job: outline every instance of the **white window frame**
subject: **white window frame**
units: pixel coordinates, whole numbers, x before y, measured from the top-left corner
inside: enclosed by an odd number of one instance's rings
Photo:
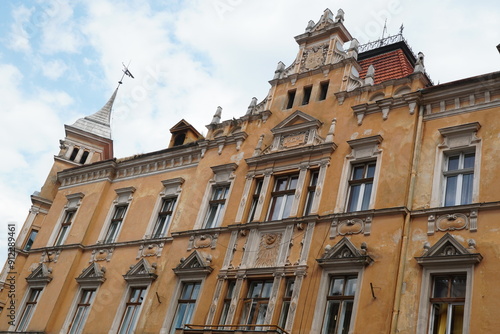
[[[108,233],[108,231],[115,213],[117,207],[122,206],[127,206],[126,211],[122,220],[119,230],[116,235],[114,239],[113,243],[117,242],[125,221],[130,209],[130,205],[133,198],[132,196],[136,189],[133,187],[125,187],[127,188],[114,189],[117,194],[117,198],[114,200],[105,220],[107,222],[103,226],[99,235],[97,243],[103,244]]]
[[[19,314],[19,318],[16,318],[15,326],[10,326],[8,331],[17,332],[25,332],[29,326],[34,315],[37,310],[37,306],[38,306],[45,290],[45,284],[40,285],[36,284],[37,285],[29,285],[27,290],[18,309],[22,311]],[[27,302],[31,293],[35,289],[40,289],[41,291],[38,296],[36,304],[32,311],[26,324],[26,328],[22,329],[22,330],[18,328],[20,324],[20,321],[26,310]]]
[[[373,178],[373,184],[368,209],[373,209],[375,204],[382,162],[383,151],[379,147],[383,139],[380,135],[347,141],[351,148],[351,152],[345,159],[340,182],[338,195],[335,209],[335,213],[347,212],[351,187],[349,182],[353,171],[353,167],[359,164],[374,162],[375,164],[375,170]]]
[[[84,327],[81,328],[84,329],[87,320],[90,313],[92,309],[93,304],[96,298],[100,284],[96,283],[97,284],[88,284],[80,286],[78,291],[70,307],[65,321],[61,329],[60,333],[69,333],[70,327],[76,314],[78,307],[80,301],[82,296],[83,290],[95,290],[94,294],[90,302],[90,306],[84,317],[82,321]],[[81,331],[76,333],[83,333]]]
[[[336,265],[334,269],[323,269],[320,283],[318,291],[318,294],[313,321],[311,329],[311,333],[322,333],[327,304],[327,298],[331,277],[336,276],[357,276],[357,285],[353,304],[353,308],[351,316],[349,334],[354,333],[355,324],[358,307],[362,286],[364,268],[350,266],[348,265]]]
[[[436,148],[436,153],[430,207],[440,207],[444,206],[446,188],[446,179],[445,174],[447,167],[448,157],[461,152],[468,153],[475,153],[472,196],[471,204],[479,202],[479,190],[481,163],[481,139],[476,137],[477,132],[481,127],[479,123],[475,122],[446,128],[438,129],[443,139],[443,140]]]
[[[430,297],[432,292],[433,284],[433,277],[437,275],[457,274],[462,273],[466,274],[467,278],[466,285],[466,292],[464,306],[464,313],[463,334],[469,334],[471,309],[472,291],[474,276],[474,264],[469,265],[457,265],[429,267],[423,267],[422,280],[417,327],[417,333],[430,333],[431,307]]]
[[[184,283],[200,282],[200,294],[202,293],[204,286],[206,274],[203,273],[199,275],[195,274],[191,277],[180,278],[177,282],[174,293],[170,299],[170,303],[161,329],[159,334],[169,334],[172,329],[174,319],[176,315],[179,297],[180,297]],[[193,310],[193,314],[197,314],[196,313],[201,297],[196,302]]]
[[[207,216],[209,209],[209,204],[212,197],[213,191],[216,187],[227,185],[229,188],[226,196],[224,208],[219,214],[219,218],[217,224],[211,228],[219,227],[223,221],[225,213],[233,188],[235,177],[234,172],[238,166],[237,164],[233,163],[211,167],[214,174],[213,178],[208,183],[200,206],[201,210],[199,212],[195,223],[193,229],[200,229],[205,228]]]
[[[52,246],[60,246],[64,244],[73,227],[77,217],[78,213],[84,194],[82,193],[74,193],[66,196],[67,200],[67,204],[65,205],[64,209],[61,213],[56,224],[48,241],[48,245]],[[71,219],[71,222],[65,230],[64,235],[60,243],[56,244],[58,240],[59,236],[65,226],[61,226],[64,223],[67,216],[70,212],[74,213]]]
[[[127,288],[125,292],[122,296],[120,303],[115,315],[115,318],[110,329],[108,333],[112,334],[116,334],[120,328],[121,324],[126,308],[132,289],[137,288],[146,288],[146,290],[143,301],[139,309],[137,317],[137,321],[135,325],[136,326],[138,325],[142,312],[144,305],[147,300],[147,298],[151,284],[142,282],[132,282],[127,284]],[[131,330],[133,334],[135,327]]]
[[[174,197],[176,201],[172,209],[170,220],[162,237],[166,237],[168,234],[173,223],[173,222],[178,204],[180,201],[180,197],[182,190],[182,184],[186,181],[180,177],[178,178],[161,181],[163,185],[163,189],[160,193],[156,202],[145,233],[144,239],[148,239],[153,238],[153,234],[158,220],[160,211],[163,205],[163,200],[174,199]]]

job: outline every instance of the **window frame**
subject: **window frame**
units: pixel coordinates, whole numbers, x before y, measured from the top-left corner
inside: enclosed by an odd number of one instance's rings
[[[149,288],[148,286],[139,285],[137,286],[130,286],[127,292],[127,296],[118,329],[117,334],[133,334],[137,325],[147,293]],[[133,310],[130,318],[128,318],[127,328],[122,327],[124,324],[125,317],[128,313],[129,308],[131,305]],[[139,289],[139,295],[137,295],[137,299],[140,299],[140,301],[133,301],[132,298],[136,296],[134,292]]]
[[[96,297],[98,288],[97,286],[86,286],[84,287],[80,287],[69,313],[68,312],[69,317],[67,320],[67,324],[62,328],[67,328],[67,334],[80,334],[85,327],[88,316],[91,311],[93,303]],[[79,321],[79,325],[75,332],[73,331],[74,327],[73,327],[75,319],[79,310],[82,305],[82,298],[85,291],[93,291],[93,293],[90,297],[89,301],[84,306],[85,308],[81,317]]]
[[[303,87],[303,94],[302,101],[301,105],[304,106],[310,104],[311,100],[312,89],[313,87],[312,85],[308,85]]]
[[[28,236],[28,237],[23,247],[24,252],[25,251],[27,251],[31,250],[32,246],[35,241],[37,234],[38,236],[39,231],[38,229],[32,228],[29,233]],[[36,233],[32,240],[31,236],[34,234],[32,233]],[[31,244],[30,242],[31,239]],[[28,245],[29,243],[29,247]]]
[[[66,241],[71,231],[78,216],[80,206],[82,202],[84,195],[83,193],[73,193],[75,194],[66,195],[67,201],[63,211],[61,212],[50,237],[47,244],[50,246],[62,246]]]
[[[104,244],[108,244],[115,243],[121,230],[124,220],[128,210],[128,204],[119,204],[114,206],[112,216],[108,224],[106,232],[103,241]],[[122,215],[118,215],[121,211]]]
[[[229,320],[228,316],[230,312],[231,303],[237,292],[236,284],[236,280],[232,279],[228,280],[227,284],[226,289],[222,303],[222,307],[218,323],[220,325],[227,325],[228,320]]]
[[[296,89],[292,89],[288,91],[287,92],[287,99],[284,108],[286,110],[292,109],[294,105],[294,103],[296,96]]]
[[[470,153],[475,153],[474,161],[472,187],[471,203],[475,203],[479,202],[480,179],[482,142],[481,138],[476,137],[478,131],[480,130],[481,126],[478,122],[474,122],[445,128],[438,129],[441,136],[442,140],[436,147],[434,170],[431,194],[430,203],[430,207],[445,207],[446,180],[445,175],[449,156],[455,155],[459,152]]]
[[[209,200],[208,205],[203,224],[203,228],[205,229],[217,227],[221,225],[229,195],[230,184],[217,184],[212,187]],[[218,195],[222,193],[222,197]],[[220,189],[223,192],[219,192]]]
[[[160,208],[157,215],[156,220],[151,233],[151,239],[160,238],[167,236],[177,204],[178,196],[169,196],[167,197],[163,197],[161,200]],[[170,210],[163,210],[166,203],[173,203],[169,206]],[[161,225],[163,223],[163,227],[158,231]]]
[[[450,151],[446,152],[443,161],[443,183],[442,206],[445,207],[461,205],[471,204],[473,199],[474,187],[474,166],[472,167],[464,168],[465,156],[468,155],[474,154],[474,165],[475,165],[476,154],[474,150],[468,149],[470,150]],[[470,201],[466,202],[462,202],[463,192],[464,191],[463,184],[464,175],[469,175],[472,174],[472,186],[470,190]],[[453,204],[447,204],[447,200],[449,179],[456,176],[457,178],[456,188],[454,189],[455,194]],[[449,166],[450,158],[459,156],[458,169],[449,171]]]
[[[328,292],[326,296],[326,307],[322,324],[321,334],[329,334],[328,330],[331,320],[329,316],[328,311],[330,307],[330,303],[333,302],[338,301],[340,305],[337,311],[336,317],[343,314],[345,315],[345,311],[346,305],[349,301],[352,305],[351,316],[348,320],[343,316],[341,321],[335,325],[333,332],[339,334],[345,332],[342,330],[340,330],[339,325],[344,326],[346,319],[348,322],[348,332],[352,332],[352,316],[354,301],[356,293],[358,286],[358,275],[342,274],[344,275],[330,275],[330,279],[328,287]],[[334,283],[334,281],[340,279],[344,280],[342,287],[342,293],[339,295],[330,294],[330,292]],[[345,291],[347,286],[346,282],[355,278],[355,286],[353,295],[346,295]]]
[[[289,217],[291,213],[295,195],[299,186],[300,173],[294,173],[292,174],[278,175],[274,176],[273,188],[270,195],[269,206],[267,216],[267,221],[273,221],[285,219]],[[277,190],[278,182],[286,178],[286,184],[284,190]],[[289,210],[288,214],[285,218],[285,211],[288,204],[289,206]],[[293,185],[292,180],[295,180],[294,188],[289,188],[291,184]],[[281,203],[277,209],[278,199],[281,199]],[[273,219],[276,211],[278,213],[275,219]]]
[[[326,100],[329,88],[329,80],[324,81],[320,82],[318,96],[318,101],[322,101]]]
[[[296,277],[286,277],[284,283],[285,288],[282,295],[281,309],[278,321],[278,326],[285,329],[288,318],[292,298],[296,283]]]
[[[418,316],[417,331],[419,333],[426,333],[431,334],[431,326],[432,302],[430,301],[433,285],[433,280],[435,276],[443,276],[457,274],[466,274],[466,288],[464,304],[464,314],[463,333],[469,333],[471,311],[472,291],[474,276],[474,264],[469,265],[445,265],[424,267],[422,273],[422,282],[420,294],[420,299]]]
[[[179,305],[188,305],[188,307],[192,305],[191,311],[185,311],[182,316],[181,326],[183,326],[193,320],[193,316],[196,311],[197,302],[200,294],[202,286],[202,282],[198,280],[194,281],[184,281],[182,282],[178,296],[176,299],[176,304],[174,313],[170,327],[169,333],[174,334],[177,328],[181,328],[179,327],[175,327],[176,320],[179,315]],[[190,295],[191,298],[183,299],[184,290],[187,285],[194,285]],[[197,291],[197,295],[193,298],[193,293],[198,285]],[[187,320],[185,312],[190,312],[189,320]]]
[[[319,169],[315,169],[310,171],[309,176],[309,182],[308,180],[309,185],[307,187],[307,195],[305,201],[303,212],[303,216],[307,216],[311,214],[313,207],[314,198],[320,182],[320,171]]]
[[[126,219],[127,215],[130,210],[131,203],[133,199],[133,193],[137,190],[133,187],[124,187],[126,188],[115,189],[117,196],[109,210],[106,218],[99,235],[97,243],[102,244],[107,244],[116,243],[119,237],[119,235],[123,227],[123,223]],[[109,242],[110,238],[110,229],[114,220],[119,225],[113,238],[111,243]],[[119,218],[115,217],[118,207],[122,208],[125,207],[123,217]]]
[[[30,324],[34,314],[36,310],[44,290],[44,286],[29,286],[29,288],[23,299],[21,305],[23,306],[18,309],[22,309],[22,311],[15,326],[10,326],[15,328],[14,332],[25,332]],[[30,301],[33,291],[39,291],[34,302]],[[27,316],[27,318],[25,318],[27,307],[30,305],[35,305],[32,307],[30,307],[30,312]],[[21,328],[20,326],[24,326]]]
[[[57,235],[54,241],[54,246],[59,246],[63,245],[69,233],[70,228],[74,221],[76,214],[77,209],[67,209],[69,210],[65,210],[65,212],[63,220],[61,221]]]
[[[139,322],[142,311],[143,308],[151,285],[150,282],[142,281],[138,281],[136,282],[128,282],[125,292],[122,296],[119,306],[115,314],[115,318],[109,331],[115,333],[119,333],[120,328],[121,329],[123,317],[124,317],[127,307],[127,301],[129,300],[132,289],[141,288],[146,288],[144,295],[143,300],[137,313],[137,318],[136,322],[134,326],[136,327]],[[135,328],[132,328],[133,331]]]
[[[269,309],[269,305],[272,297],[274,279],[270,278],[260,278],[258,279],[252,279],[247,281],[247,289],[246,296],[241,300],[240,323],[243,325],[265,325],[266,316]],[[251,288],[255,285],[260,283],[262,284],[258,296],[251,296],[251,292],[255,291]],[[262,323],[258,323],[260,311],[264,304],[265,306],[265,311],[263,315]],[[268,291],[268,296],[263,296],[263,292]],[[248,328],[254,330],[258,330],[258,326],[257,328]]]
[[[348,183],[349,185],[346,207],[346,212],[355,212],[367,210],[371,207],[371,202],[373,195],[373,189],[375,176],[375,172],[377,167],[377,162],[373,160],[368,160],[368,161],[352,164]],[[355,178],[356,169],[363,166],[362,177],[360,178]],[[353,189],[357,186],[360,186],[358,194],[354,200],[354,193]],[[368,174],[372,165],[373,167],[373,175],[371,176]],[[367,195],[366,190],[367,185],[371,185],[371,186]],[[356,207],[351,209],[351,205],[356,203]],[[365,197],[368,196],[368,199]],[[364,205],[366,202],[366,206]]]
[[[259,178],[255,179],[253,191],[247,220],[248,223],[254,221],[255,219],[259,220],[261,218],[255,216],[259,202],[260,197],[262,193],[264,185],[264,178],[260,177],[262,178]]]
[[[328,268],[324,268],[322,273],[318,291],[318,296],[324,296],[324,298],[319,298],[317,299],[311,332],[318,333],[323,333],[323,322],[327,309],[327,298],[331,277],[340,276],[357,276],[357,282],[356,291],[354,297],[352,312],[350,322],[350,328],[349,333],[354,332],[360,297],[363,293],[363,288],[362,284],[363,280],[364,267],[348,264],[336,264],[333,266],[328,266]]]

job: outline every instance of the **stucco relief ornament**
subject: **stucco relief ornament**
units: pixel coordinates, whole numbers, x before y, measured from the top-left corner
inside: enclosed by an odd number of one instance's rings
[[[301,70],[303,71],[312,70],[317,68],[324,64],[326,56],[328,49],[328,45],[323,45],[318,47],[314,47],[305,51],[304,52],[302,66]]]
[[[261,267],[274,266],[276,261],[277,255],[278,255],[280,242],[281,242],[282,234],[276,233],[266,233],[261,236],[261,240],[260,242],[259,249],[255,263],[255,267]]]

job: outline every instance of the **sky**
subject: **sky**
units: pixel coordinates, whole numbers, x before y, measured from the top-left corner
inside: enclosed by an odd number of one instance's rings
[[[169,129],[184,118],[203,134],[218,106],[223,107],[222,120],[244,115],[253,96],[261,101],[267,94],[277,63],[282,60],[288,67],[295,59],[298,49],[294,36],[304,33],[309,20],[317,22],[327,7],[335,14],[340,7],[345,11],[344,25],[361,44],[398,33],[403,24],[403,35],[415,53],[424,52],[426,70],[433,82],[438,84],[500,70],[500,55],[496,48],[500,41],[500,3],[496,0],[475,1],[453,0],[430,1],[386,0],[354,1],[312,0],[127,0],[4,0],[0,4],[0,264],[7,256],[7,224],[14,223],[20,231],[31,206],[30,196],[43,185],[59,148],[59,140],[64,138],[64,124],[73,124],[77,119],[98,111],[110,97],[122,75],[122,63],[128,64],[134,79],[126,77],[118,93],[112,116],[112,134],[115,157],[120,158],[167,148],[170,138]]]

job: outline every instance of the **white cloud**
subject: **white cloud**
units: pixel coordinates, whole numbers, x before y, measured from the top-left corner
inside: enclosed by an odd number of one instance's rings
[[[55,80],[61,77],[68,69],[68,66],[62,61],[57,59],[55,60],[49,61],[41,65],[42,67],[42,71],[43,75],[50,79]]]
[[[27,53],[31,51],[31,48],[28,31],[26,31],[26,26],[30,26],[30,20],[33,10],[22,5],[20,7],[14,8],[12,12],[13,22],[10,26],[10,30],[7,44],[9,48],[15,51],[23,52]]]

